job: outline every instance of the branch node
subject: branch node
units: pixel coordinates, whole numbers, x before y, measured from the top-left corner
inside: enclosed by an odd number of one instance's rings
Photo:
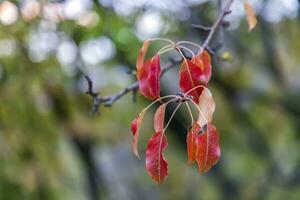
[[[88,84],[88,90],[86,91],[86,95],[87,94],[92,97],[92,109],[90,114],[100,113],[99,112],[99,107],[101,102],[101,98],[99,96],[99,92],[94,92],[93,89],[93,83],[90,77],[86,75],[84,76]]]
[[[86,94],[91,95],[89,96],[95,97],[99,95],[99,93],[98,92],[94,92],[93,89],[93,83],[89,76],[86,75],[84,76],[88,84],[88,91],[87,89]]]

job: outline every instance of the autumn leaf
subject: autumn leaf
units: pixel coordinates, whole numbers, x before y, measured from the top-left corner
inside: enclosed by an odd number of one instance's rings
[[[151,100],[152,100],[156,99],[160,97],[160,85],[159,81],[161,73],[160,61],[160,57],[159,54],[156,55],[144,62],[147,51],[152,40],[146,40],[143,44],[139,51],[139,52],[136,64],[137,73],[137,77],[139,84],[139,88],[142,95]]]
[[[139,88],[142,95],[151,100],[158,99],[160,96],[160,82],[159,82],[161,74],[160,60],[160,56],[161,55],[157,54],[145,62],[142,67],[138,68],[137,69],[137,77],[139,84]]]
[[[181,90],[185,93],[189,91],[190,91],[189,95],[193,96],[193,98],[194,102],[198,103],[199,96],[200,96],[203,89],[202,87],[196,87],[200,85],[206,86],[208,83],[211,77],[211,73],[212,69],[211,64],[211,60],[210,55],[206,52],[208,51],[202,51],[193,57],[191,61],[189,60],[184,60],[179,71],[179,85]]]
[[[134,137],[132,143],[132,150],[135,155],[139,158],[140,158],[138,152],[137,148],[137,144],[138,140],[140,127],[146,111],[147,110],[143,109],[138,116],[138,117],[133,120],[131,124],[131,129]]]
[[[136,66],[137,71],[141,70],[143,68],[144,62],[145,57],[147,53],[147,51],[151,42],[151,40],[145,40],[142,46],[139,51],[137,59]]]
[[[164,122],[165,112],[166,106],[167,104],[165,103],[161,105],[160,105],[155,114],[154,119],[154,128],[155,132],[159,132],[163,131],[164,126]]]
[[[205,51],[200,51],[198,54],[193,57],[191,61],[195,64],[203,68],[200,69],[203,71],[203,72],[205,76],[205,82],[207,85],[210,79],[211,79],[212,69],[211,62],[211,58],[208,52],[204,50]]]
[[[257,19],[256,18],[255,13],[251,4],[246,0],[244,2],[244,6],[246,11],[248,24],[249,26],[249,31],[250,31],[255,27],[257,23]]]
[[[186,93],[187,92],[199,85],[206,85],[205,80],[206,79],[201,68],[203,68],[203,66],[199,66],[194,64],[193,62],[189,60],[185,60],[182,64],[179,71],[179,86],[182,92]],[[193,100],[197,103],[198,101],[198,99],[203,89],[204,88],[200,87],[198,88],[193,90],[188,94],[192,96],[193,96]]]
[[[212,94],[208,88],[204,88],[199,98],[198,106],[201,112],[199,112],[199,116],[197,121],[200,125],[202,127],[206,124],[210,122],[212,122],[213,114],[215,110],[215,102],[213,98]]]
[[[164,159],[163,152],[166,149],[167,145],[167,140],[165,134],[162,132],[157,132],[152,136],[148,142],[146,153],[146,167],[147,171],[152,178],[156,183],[160,183],[163,182],[168,175],[168,164],[166,160]]]
[[[167,105],[167,103],[163,103],[165,104],[160,105],[156,112],[154,116],[154,126],[155,132],[156,132],[148,142],[146,153],[146,168],[152,179],[158,183],[161,183],[165,178],[168,174],[168,165],[167,161],[163,158],[163,152],[167,146],[167,142],[165,134],[163,133],[164,125],[165,110]]]
[[[189,130],[186,140],[187,144],[188,158],[188,163],[191,164],[195,162],[196,160],[197,147],[196,143],[196,139],[198,135],[198,134],[201,130],[201,129],[200,125],[196,122],[194,122]]]
[[[220,154],[219,137],[216,129],[215,126],[208,122],[207,126],[207,130],[202,134],[198,135],[196,139],[197,151],[196,160],[198,164],[199,170],[200,173],[204,173],[209,171],[213,165],[214,166],[217,163],[220,158]]]
[[[136,119],[132,120],[131,125],[131,130],[134,136],[136,134],[138,123],[138,118],[134,118]]]

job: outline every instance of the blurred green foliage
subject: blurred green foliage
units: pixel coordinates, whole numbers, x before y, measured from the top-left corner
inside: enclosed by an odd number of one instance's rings
[[[214,120],[221,136],[222,159],[208,174],[199,175],[196,166],[187,165],[185,141],[186,127],[189,119],[186,110],[180,110],[167,133],[169,144],[166,155],[170,168],[169,178],[164,184],[157,186],[149,178],[144,167],[144,155],[139,162],[130,151],[131,134],[129,127],[130,122],[148,102],[138,95],[137,104],[132,103],[130,95],[124,97],[110,108],[102,107],[98,116],[90,117],[91,101],[85,93],[87,85],[83,77],[86,73],[92,78],[101,95],[111,95],[133,82],[135,78],[125,72],[134,69],[137,52],[144,38],[158,36],[178,40],[189,40],[201,43],[207,33],[191,27],[195,23],[207,25],[212,24],[217,13],[215,2],[179,1],[166,8],[159,8],[158,3],[146,4],[131,1],[127,4],[121,1],[44,1],[39,2],[33,1],[4,1],[0,5],[0,200],[27,199],[205,199],[300,199],[300,156],[299,151],[300,139],[299,135],[300,123],[299,67],[300,33],[299,18],[289,19],[284,17],[279,21],[271,23],[263,17],[259,17],[259,24],[250,34],[243,16],[232,16],[241,24],[234,29],[226,30],[222,40],[219,32],[212,43],[212,47],[217,46],[220,41],[224,44],[214,57],[213,65],[214,69],[211,87],[217,106]],[[139,144],[140,151],[144,153],[147,140],[151,136],[153,111],[147,114]],[[177,74],[174,69],[163,80],[164,93],[172,93]],[[28,7],[27,14],[24,9],[26,2],[36,2]],[[161,43],[152,47],[153,52],[161,47]],[[264,7],[272,1],[263,1],[260,7]],[[33,14],[37,11],[35,5],[39,6],[38,14]]]

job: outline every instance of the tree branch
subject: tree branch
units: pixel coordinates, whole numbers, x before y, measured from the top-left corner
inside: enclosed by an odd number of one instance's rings
[[[202,46],[203,49],[207,49],[209,46],[209,44],[213,36],[222,23],[224,19],[225,16],[231,13],[230,8],[234,0],[229,0],[227,4],[225,6],[218,18],[211,28],[210,32],[209,33]]]
[[[133,101],[135,98],[135,96],[138,89],[139,88],[138,81],[135,82],[130,85],[122,90],[112,95],[108,96],[101,97],[98,93],[93,91],[93,83],[89,76],[85,76],[86,79],[88,84],[88,89],[86,93],[87,94],[92,97],[92,109],[91,113],[94,114],[99,112],[99,107],[101,103],[105,104],[103,105],[109,107],[118,100],[127,94],[131,92],[132,92],[133,96]],[[176,59],[170,58],[170,62],[163,70],[162,68],[161,76],[162,76],[169,70],[175,66],[181,63],[182,59],[174,60]]]
[[[139,86],[137,81],[120,91],[115,94],[108,96],[101,97],[99,93],[93,91],[93,83],[91,79],[87,76],[84,77],[86,78],[88,85],[88,89],[86,93],[87,94],[92,97],[92,114],[100,112],[99,111],[99,107],[102,102],[105,106],[109,107],[118,100],[127,94],[131,92],[132,92],[133,96],[133,100],[135,100],[135,97]],[[224,17],[230,13],[231,13],[230,8],[234,0],[228,0],[228,3],[227,3],[214,24],[211,28],[202,26],[200,27],[205,29],[210,32],[209,33],[202,46],[202,48],[208,50],[208,51],[212,51],[210,47],[209,48],[209,44],[213,36],[217,30],[223,22]],[[170,58],[170,62],[162,71],[161,75],[162,75],[173,67],[181,63],[182,59],[176,60]]]

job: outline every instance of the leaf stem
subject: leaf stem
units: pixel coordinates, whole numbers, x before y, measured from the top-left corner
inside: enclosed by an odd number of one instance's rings
[[[194,52],[188,48],[184,46],[179,45],[179,46],[176,47],[181,48],[186,50],[191,53],[193,57],[195,56]]]
[[[184,61],[188,60],[186,58],[179,47],[176,46],[176,48],[181,56],[184,60]]]
[[[177,98],[177,96],[175,95],[166,95],[168,96],[164,96],[154,101],[142,110],[146,110],[145,111],[147,110],[153,105],[159,101],[160,101],[167,98]]]
[[[191,92],[192,91],[201,87],[205,89],[206,89],[208,88],[202,85],[197,85],[199,86],[196,86],[191,89],[184,94],[184,96],[185,96]]]
[[[188,103],[189,102],[185,102],[186,105],[190,115],[192,121],[191,125],[194,121],[194,120],[192,112],[190,107]]]
[[[174,49],[175,48],[174,45],[168,45],[162,48],[158,51],[158,55],[159,53],[160,55]]]
[[[193,104],[198,110],[203,117],[207,125],[208,121],[205,116],[204,114],[197,104],[192,100],[190,102],[194,103]]]
[[[176,112],[182,104],[183,103],[179,103],[174,110],[167,123],[162,132],[164,134],[165,131],[168,127]]]
[[[180,41],[176,43],[177,45],[184,44],[188,44],[198,47],[196,48],[200,48],[199,49],[202,53],[203,49],[200,45],[199,45],[193,42],[189,41]]]
[[[158,38],[160,37],[156,38],[148,39],[151,41],[155,41],[159,40],[168,42],[172,44],[173,45],[175,45],[175,41],[174,43],[172,40],[164,38]]]

